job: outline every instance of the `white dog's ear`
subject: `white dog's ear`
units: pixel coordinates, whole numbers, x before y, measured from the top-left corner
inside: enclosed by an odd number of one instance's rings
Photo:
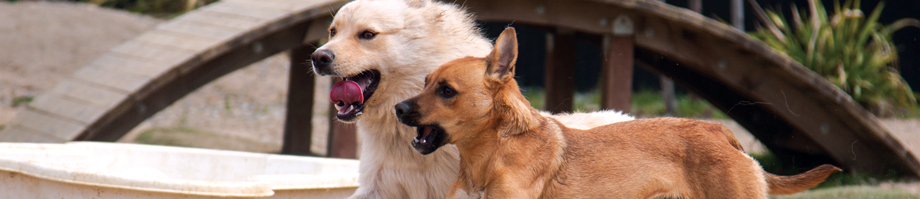
[[[516,32],[514,28],[508,26],[500,35],[496,40],[493,50],[487,57],[487,66],[486,75],[501,80],[503,83],[513,79],[514,72],[516,61],[518,54],[518,46],[516,36]]]
[[[407,5],[411,6],[409,7],[419,8],[426,7],[430,4],[432,3],[431,0],[406,0]]]

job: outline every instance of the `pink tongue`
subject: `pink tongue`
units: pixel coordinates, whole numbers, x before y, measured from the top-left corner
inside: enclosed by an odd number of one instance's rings
[[[337,103],[342,102],[347,106],[355,103],[356,102],[359,104],[363,104],[364,100],[363,93],[361,88],[356,82],[352,81],[340,81],[333,86],[330,93],[330,98],[333,103]]]
[[[423,140],[427,138],[433,130],[433,128],[425,127],[423,130],[423,135],[421,137]]]

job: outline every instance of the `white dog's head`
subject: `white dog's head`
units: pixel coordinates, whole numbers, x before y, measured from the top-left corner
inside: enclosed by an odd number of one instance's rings
[[[421,91],[424,77],[442,63],[460,57],[484,54],[489,52],[489,42],[482,38],[469,16],[456,6],[424,0],[359,0],[346,4],[336,13],[333,21],[329,28],[329,40],[312,54],[313,69],[317,74],[339,77],[345,80],[335,84],[329,97],[336,106],[338,119],[347,122],[354,121],[363,114],[392,114],[393,105]]]

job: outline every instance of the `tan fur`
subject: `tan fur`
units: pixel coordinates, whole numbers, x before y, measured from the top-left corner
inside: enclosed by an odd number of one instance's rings
[[[434,153],[422,156],[408,144],[415,136],[415,129],[398,122],[393,113],[393,105],[422,91],[425,76],[443,63],[457,58],[469,56],[485,57],[491,50],[491,43],[481,35],[470,15],[455,5],[427,0],[358,0],[347,4],[336,13],[330,28],[336,30],[336,35],[318,49],[334,52],[335,60],[332,64],[332,72],[342,76],[350,76],[372,69],[380,71],[381,80],[375,94],[366,101],[364,111],[356,120],[358,135],[361,142],[359,188],[351,198],[409,198],[414,199],[443,198],[459,172],[459,154],[454,146],[446,146]],[[578,118],[568,118],[568,115],[552,116],[565,120],[564,124],[587,128],[633,118],[618,112],[608,111],[588,114],[575,114]],[[361,40],[356,36],[366,30],[379,33],[373,40]]]
[[[401,121],[408,124],[435,125],[443,129],[448,143],[457,144],[461,159],[459,176],[450,189],[448,198],[700,198],[767,198],[769,174],[764,172],[757,162],[745,154],[731,132],[719,123],[673,118],[644,119],[620,122],[586,130],[565,127],[558,120],[546,117],[531,107],[521,94],[513,76],[517,47],[514,30],[509,28],[496,41],[495,50],[485,58],[462,58],[446,63],[430,75],[422,93],[403,102],[412,105],[411,114],[401,114]],[[799,175],[806,183],[774,182],[769,187],[816,185],[810,183],[823,181],[826,175]],[[819,171],[840,171],[835,167],[829,166]],[[450,88],[452,95],[443,94],[444,88]]]

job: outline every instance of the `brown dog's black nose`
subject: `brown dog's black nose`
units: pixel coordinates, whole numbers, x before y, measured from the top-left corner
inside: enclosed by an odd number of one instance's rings
[[[411,111],[411,106],[410,106],[405,102],[403,102],[396,105],[395,104],[396,113],[397,117],[401,117],[405,115]]]
[[[312,61],[315,72],[320,75],[332,75],[331,65],[334,60],[334,55],[332,51],[326,50],[316,50],[311,56]]]
[[[416,121],[415,117],[417,114],[413,111],[412,106],[409,101],[405,101],[395,105],[396,114],[399,121],[407,125],[415,125]]]

